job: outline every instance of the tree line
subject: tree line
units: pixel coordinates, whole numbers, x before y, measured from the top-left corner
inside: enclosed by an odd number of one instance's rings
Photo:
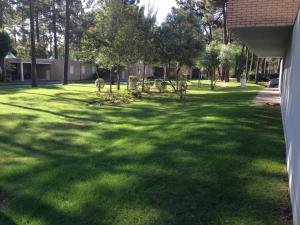
[[[206,71],[214,82],[217,79],[228,82],[230,77],[236,77],[238,82],[243,73],[249,80],[255,74],[254,81],[259,82],[259,74],[270,74],[278,69],[278,60],[270,59],[261,59],[255,56],[249,47],[242,43],[228,30],[227,24],[228,0],[176,0],[178,7],[173,9],[163,24],[157,25],[155,9],[149,9],[146,15],[145,8],[140,6],[138,0],[40,0],[36,1],[16,0],[0,0],[0,28],[5,29],[0,32],[0,46],[1,39],[5,40],[8,31],[12,41],[8,44],[2,40],[2,45],[9,46],[10,51],[22,58],[32,57],[33,65],[32,73],[35,74],[34,64],[36,57],[42,58],[51,57],[56,59],[65,57],[64,83],[67,84],[68,64],[68,57],[94,63],[101,67],[109,70],[111,79],[114,73],[117,77],[117,87],[120,88],[120,77],[121,69],[129,66],[139,61],[143,63],[143,89],[145,78],[145,69],[147,65],[162,64],[166,66],[169,73],[171,66],[176,66],[176,82],[173,86],[178,92],[180,84],[180,70],[183,65],[192,66]],[[6,48],[0,47],[0,66],[4,72],[3,64]],[[36,87],[35,75],[32,82]]]

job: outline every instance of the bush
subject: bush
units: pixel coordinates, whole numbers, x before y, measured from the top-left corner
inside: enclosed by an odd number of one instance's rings
[[[154,82],[148,79],[145,79],[144,84],[144,91],[146,92],[150,92],[151,88],[152,87],[153,87]]]
[[[4,66],[5,74],[4,81],[12,81],[13,73],[13,71],[14,73],[16,69],[15,65],[9,64],[5,64]]]
[[[95,82],[95,84],[97,92],[101,92],[101,91],[105,86],[105,82],[102,78],[98,78]]]
[[[137,76],[129,76],[128,82],[129,90],[132,92],[134,92],[138,90],[137,86],[138,80]]]
[[[104,93],[100,95],[100,94],[98,95],[99,99],[96,101],[90,103],[89,105],[92,106],[112,105],[126,104],[131,102],[134,100],[133,95],[125,91],[126,92],[108,93]]]
[[[164,85],[161,84],[165,81],[158,79],[156,80],[154,80],[155,87],[156,87],[159,92],[163,92],[165,89]]]

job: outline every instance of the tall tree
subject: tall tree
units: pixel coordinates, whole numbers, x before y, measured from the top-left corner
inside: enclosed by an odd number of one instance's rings
[[[94,61],[100,65],[110,70],[115,69],[117,76],[117,88],[120,89],[120,75],[122,68],[127,67],[137,62],[139,58],[138,48],[139,46],[139,41],[137,37],[139,36],[138,29],[139,24],[137,19],[139,14],[137,5],[126,4],[121,0],[112,0],[107,2],[97,14],[96,19],[95,26],[89,29],[82,43],[85,50],[88,54],[87,58],[94,58]]]
[[[156,57],[156,52],[155,39],[156,29],[155,25],[156,21],[156,14],[153,14],[153,11],[148,13],[147,17],[144,16],[144,7],[141,7],[139,14],[139,20],[138,25],[139,33],[138,31],[139,37],[139,47],[138,45],[139,52],[138,50],[140,60],[143,62],[143,66],[142,87],[142,91],[144,91],[145,84],[146,66],[154,62]]]
[[[11,48],[11,41],[9,36],[7,32],[2,29],[0,29],[0,77],[1,75],[0,79],[3,80],[4,80],[5,73],[4,62],[4,57],[7,55]]]
[[[30,7],[29,5],[30,13],[30,25],[31,43],[31,71],[32,87],[37,87],[37,78],[36,61],[36,55],[35,38],[34,21],[34,10],[35,10],[34,6],[34,2],[33,0],[29,0]]]
[[[52,0],[52,5],[51,9],[52,13],[52,24],[53,34],[54,50],[54,58],[57,59],[58,59],[58,46],[57,29],[57,13],[56,4],[56,0]]]
[[[219,58],[220,64],[225,71],[229,71],[233,66],[235,62],[235,52],[233,46],[229,44],[228,45],[222,44],[220,47],[220,53]]]
[[[170,43],[167,45],[170,56],[172,61],[176,63],[177,67],[176,72],[176,80],[177,92],[179,89],[179,74],[181,69],[184,65],[188,66],[192,66],[197,58],[200,56],[201,51],[204,47],[203,34],[201,28],[201,24],[197,17],[193,13],[185,11],[181,9],[177,9],[173,8],[171,13],[168,16],[166,22],[161,25],[162,31],[166,32],[171,37],[169,40]],[[164,57],[164,54],[161,56]]]
[[[213,39],[213,28],[221,24],[221,16],[218,15],[216,7],[216,3],[212,0],[176,0],[177,4],[183,9],[187,11],[195,13],[201,20],[203,29],[204,30],[206,35],[207,41],[209,43],[214,40]]]
[[[66,85],[68,84],[68,80],[69,60],[69,37],[70,19],[70,0],[66,0],[66,10],[65,27],[65,46],[64,63],[64,79],[63,84]]]

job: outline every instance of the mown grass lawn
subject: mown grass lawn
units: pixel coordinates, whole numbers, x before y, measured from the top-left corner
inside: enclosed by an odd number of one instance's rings
[[[214,92],[209,91],[207,87],[200,89],[194,88],[189,92],[186,103],[178,103],[178,97],[171,94],[148,96],[131,104],[117,106],[91,107],[86,103],[95,100],[94,86],[90,83],[64,86],[60,85],[45,86],[35,89],[29,87],[13,86],[0,86],[0,225],[187,225],[277,225],[290,224],[285,211],[289,207],[285,165],[285,150],[279,109],[273,108],[252,106],[250,102],[262,87],[253,85],[245,90],[232,84],[228,87],[220,87]]]

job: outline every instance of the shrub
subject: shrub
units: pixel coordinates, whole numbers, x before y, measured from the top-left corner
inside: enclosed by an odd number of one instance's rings
[[[151,88],[153,85],[154,84],[153,81],[149,80],[150,79],[145,79],[144,84],[144,91],[146,92],[150,92]]]
[[[159,79],[157,79],[153,82],[155,83],[155,87],[157,88],[159,92],[163,92],[166,91],[168,83],[166,81]]]
[[[5,64],[4,66],[5,74],[4,81],[12,81],[13,71],[14,73],[16,69],[15,65],[9,64]]]
[[[97,92],[101,92],[101,91],[105,86],[105,82],[102,78],[98,78],[97,80],[96,78],[95,84],[97,91]]]
[[[129,81],[129,89],[132,93],[133,92],[137,91],[138,87],[137,89],[137,84],[138,80],[137,76],[129,76],[128,83]]]

